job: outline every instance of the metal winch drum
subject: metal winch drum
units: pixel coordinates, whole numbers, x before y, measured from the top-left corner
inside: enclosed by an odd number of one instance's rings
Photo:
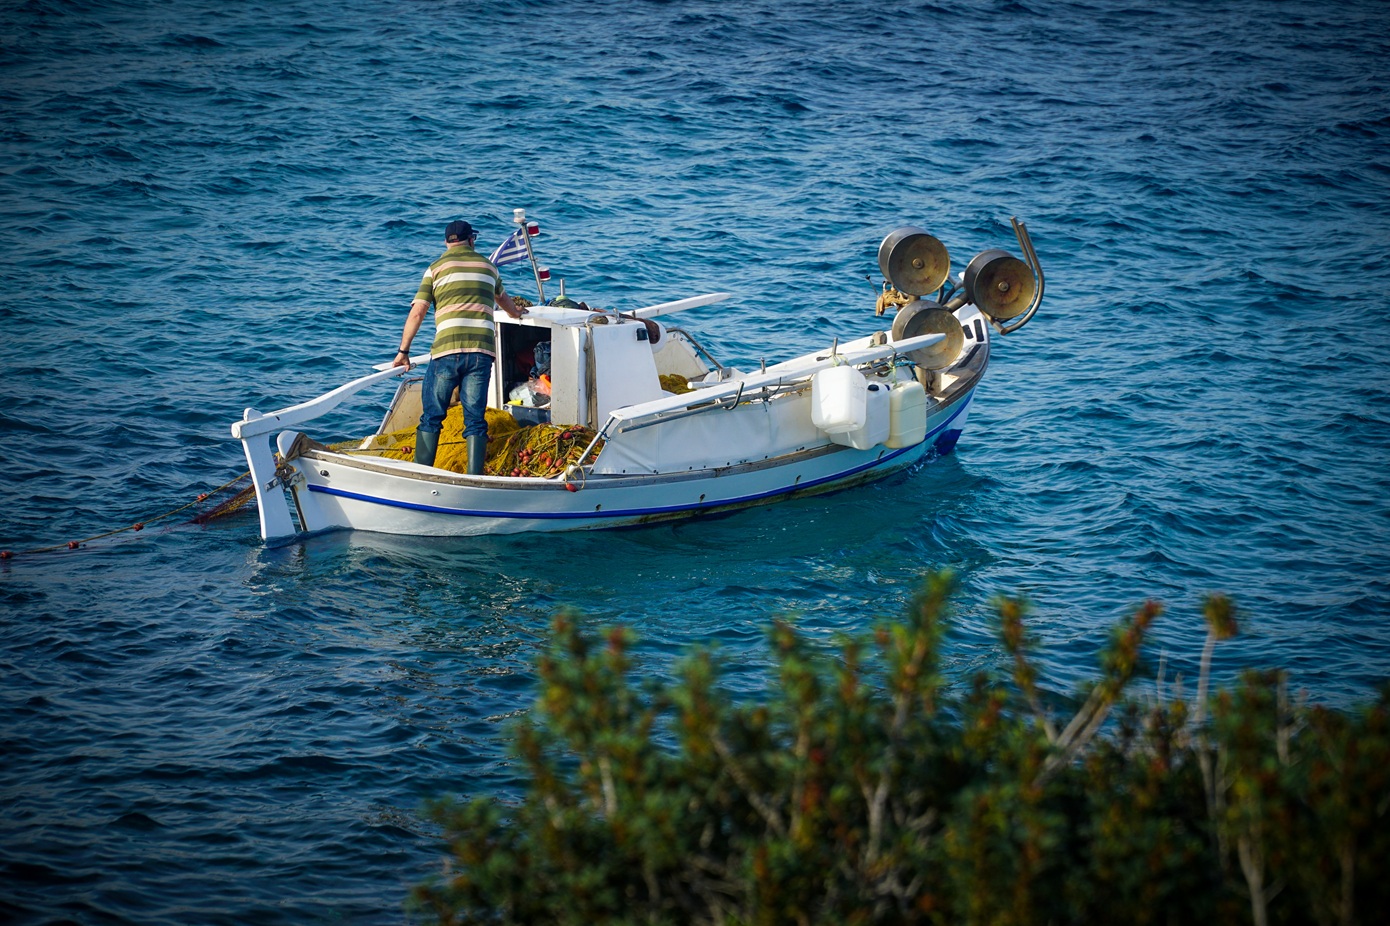
[[[878,256],[880,270],[893,287],[902,293],[918,296],[930,295],[940,289],[950,272],[949,256],[946,248],[939,240],[919,227],[905,226],[892,231],[881,242]]]
[[[999,321],[1011,319],[1025,312],[1032,302],[1037,288],[1036,279],[1028,264],[1002,250],[993,249],[982,252],[971,260],[964,273],[964,287],[967,299],[988,316]]]
[[[894,317],[891,332],[893,341],[937,333],[946,335],[942,340],[933,345],[910,352],[906,356],[922,368],[935,371],[948,367],[959,356],[964,344],[964,333],[960,323],[952,312],[939,303],[919,300],[902,307]]]

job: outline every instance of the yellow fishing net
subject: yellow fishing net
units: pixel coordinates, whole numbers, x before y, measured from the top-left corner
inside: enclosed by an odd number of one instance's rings
[[[594,430],[576,425],[544,425],[522,426],[507,411],[488,407],[485,412],[488,429],[488,440],[484,473],[490,475],[549,477],[563,473],[567,466],[576,463],[595,435]],[[434,467],[462,474],[467,472],[467,451],[464,437],[461,406],[450,407],[442,426]],[[370,445],[360,452],[403,460],[413,460],[416,429],[410,428],[374,437]]]
[[[661,374],[659,378],[660,385],[663,390],[675,394],[683,394],[693,391],[690,386],[687,378],[676,374]]]

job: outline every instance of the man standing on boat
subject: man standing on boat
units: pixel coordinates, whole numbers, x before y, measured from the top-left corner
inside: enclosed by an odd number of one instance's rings
[[[486,397],[495,353],[494,304],[499,305],[513,318],[520,318],[527,310],[516,305],[504,289],[497,267],[473,248],[477,233],[467,221],[451,221],[445,228],[446,251],[427,268],[408,315],[393,366],[409,366],[409,350],[431,304],[435,307],[435,334],[422,387],[422,414],[416,433],[414,462],[432,466],[436,457],[441,429],[454,389],[458,387],[464,422],[468,474],[482,474],[487,444]]]

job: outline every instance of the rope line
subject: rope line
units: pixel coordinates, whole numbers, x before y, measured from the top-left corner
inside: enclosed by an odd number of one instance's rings
[[[209,492],[200,494],[192,501],[171,510],[123,527],[101,533],[79,540],[20,551],[0,550],[0,560],[7,560],[19,555],[30,555],[53,552],[65,549],[75,550],[90,542],[126,532],[140,532],[148,525],[163,520],[202,503],[250,477],[249,470]],[[254,497],[254,486],[248,486],[230,499],[208,512],[198,515],[190,523],[204,524],[208,521],[236,510]]]

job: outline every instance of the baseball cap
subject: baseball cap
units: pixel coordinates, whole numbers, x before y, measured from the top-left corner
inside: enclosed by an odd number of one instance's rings
[[[466,240],[475,234],[474,230],[468,222],[460,220],[456,220],[451,222],[446,226],[445,233],[446,242],[462,241]]]

